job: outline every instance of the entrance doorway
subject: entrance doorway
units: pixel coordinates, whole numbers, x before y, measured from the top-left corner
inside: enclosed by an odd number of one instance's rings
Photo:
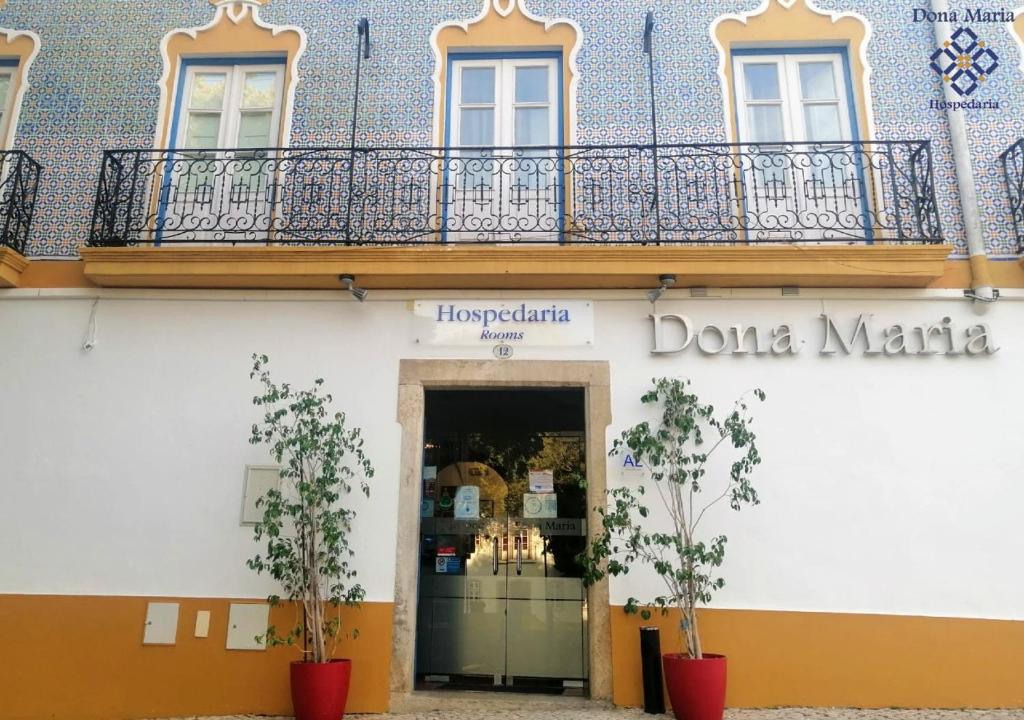
[[[415,672],[417,688],[486,689],[552,693],[587,694],[589,674],[588,661],[587,595],[576,555],[585,548],[587,536],[586,400],[584,388],[429,389],[425,392],[422,485],[420,515]]]

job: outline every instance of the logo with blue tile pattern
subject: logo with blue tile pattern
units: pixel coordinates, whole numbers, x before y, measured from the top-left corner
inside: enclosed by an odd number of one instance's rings
[[[931,55],[931,67],[961,97],[968,97],[979,88],[999,66],[999,57],[971,28],[960,26],[942,46]]]

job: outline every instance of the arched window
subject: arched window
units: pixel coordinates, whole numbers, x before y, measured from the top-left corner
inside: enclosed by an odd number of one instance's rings
[[[294,95],[298,78],[298,62],[306,46],[306,35],[300,28],[275,26],[262,22],[258,10],[270,0],[211,0],[216,13],[209,24],[200,28],[173,30],[164,37],[161,46],[164,68],[160,82],[161,102],[155,144],[159,148],[201,146],[214,141],[221,147],[243,147],[259,140],[262,146],[288,144]]]
[[[154,242],[192,241],[217,242],[230,238],[251,241],[268,240],[280,209],[278,148],[288,146],[298,63],[306,45],[306,36],[300,28],[275,26],[262,22],[258,10],[270,0],[211,0],[216,15],[206,27],[170,31],[161,42],[164,67],[160,90],[162,98],[153,154],[148,157],[136,155],[128,160],[141,166],[141,174],[153,178],[150,220]]]

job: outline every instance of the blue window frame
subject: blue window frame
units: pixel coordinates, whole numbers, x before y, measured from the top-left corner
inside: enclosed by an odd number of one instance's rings
[[[175,99],[168,138],[168,149],[174,149],[178,147],[178,139],[180,135],[180,125],[183,114],[183,108],[186,101],[187,81],[190,75],[190,71],[199,67],[222,68],[240,68],[248,66],[279,66],[282,71],[287,62],[286,56],[273,55],[272,56],[234,57],[191,57],[182,59],[179,69],[175,91]],[[277,103],[281,103],[281,93],[278,92]]]
[[[0,137],[6,138],[8,132],[7,123],[11,112],[13,101],[11,90],[15,82],[15,75],[21,61],[17,58],[0,58]]]

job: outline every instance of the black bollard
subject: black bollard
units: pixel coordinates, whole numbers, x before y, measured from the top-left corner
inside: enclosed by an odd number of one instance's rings
[[[640,627],[640,649],[641,653],[644,703],[644,712],[650,714],[664,714],[665,710],[663,686],[659,628],[654,627]]]

